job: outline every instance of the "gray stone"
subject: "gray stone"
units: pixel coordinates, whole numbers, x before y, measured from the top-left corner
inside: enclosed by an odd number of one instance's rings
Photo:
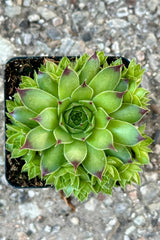
[[[105,3],[109,5],[110,4],[118,2],[120,0],[105,0]]]
[[[51,19],[56,17],[57,15],[52,11],[44,7],[39,6],[37,9],[37,12],[47,21]]]
[[[24,218],[24,217],[28,217],[28,218],[33,220],[34,219],[40,215],[41,213],[41,211],[37,205],[38,204],[31,202],[33,203],[26,203],[18,205],[19,212],[20,216]]]
[[[33,198],[35,196],[35,192],[33,190],[29,190],[28,193],[29,198]]]
[[[36,22],[40,20],[40,16],[37,14],[31,14],[33,15],[29,15],[28,18],[29,22]]]
[[[156,77],[155,75],[155,80],[160,83],[160,71],[159,73],[157,73]]]
[[[120,53],[119,45],[118,41],[115,41],[112,45],[112,51],[116,54],[114,55],[119,55]]]
[[[73,225],[79,225],[79,218],[75,217],[72,217],[70,220]]]
[[[6,6],[5,9],[5,13],[8,17],[12,18],[15,17],[15,16],[20,14],[21,12],[21,7],[19,6]]]
[[[156,47],[157,45],[157,40],[154,34],[155,33],[150,32],[147,37],[146,40],[146,44],[148,48]]]
[[[62,35],[62,33],[58,30],[55,28],[51,28],[47,30],[47,34],[49,38],[53,40],[57,40],[61,39]]]
[[[127,22],[127,21],[123,19],[116,18],[114,19],[109,20],[109,24],[108,22],[110,28],[120,29],[121,28],[125,28],[129,26],[129,22]]]
[[[48,225],[46,227],[45,225],[44,231],[48,233],[50,233],[52,229],[52,227]]]
[[[151,70],[157,71],[159,68],[159,62],[160,58],[158,54],[150,54],[149,57],[149,61],[150,67],[153,69]]]
[[[137,16],[142,17],[145,13],[146,15],[146,9],[145,5],[140,2],[137,1],[136,7],[135,8],[135,12]]]
[[[36,41],[34,45],[34,54],[37,55],[39,54],[42,55],[44,54],[49,55],[51,51],[51,48],[48,47],[47,44],[44,43],[40,41]]]
[[[128,8],[126,7],[121,7],[123,8],[118,8],[117,12],[117,16],[120,17],[124,17],[128,16]]]
[[[144,216],[140,215],[141,216],[138,216],[133,220],[136,225],[139,226],[143,226],[145,224],[145,220]]]
[[[5,0],[5,4],[8,6],[13,6],[13,4],[12,0]]]
[[[132,14],[128,16],[128,20],[132,25],[136,25],[138,21],[138,17],[136,15],[132,15]]]
[[[105,9],[105,5],[103,1],[100,1],[98,5],[98,11],[102,13],[104,13]]]
[[[143,200],[146,204],[151,203],[154,199],[155,201],[156,197],[160,192],[160,188],[157,184],[153,183],[148,183],[150,184],[141,187],[140,190],[140,191],[142,195]]]
[[[122,202],[124,203],[117,203],[115,209],[116,216],[118,217],[119,221],[122,221],[128,219],[128,218],[131,214],[131,209],[128,203]]]
[[[158,8],[159,0],[149,0],[151,1],[147,1],[147,3],[146,3],[149,10],[152,12],[156,11],[157,6]]]
[[[67,4],[67,0],[57,0],[57,4],[58,6],[62,6]]]
[[[32,35],[29,33],[23,33],[22,32],[23,42],[25,45],[29,45],[31,43],[32,39]]]
[[[136,230],[136,228],[133,224],[132,226],[128,227],[125,232],[126,235],[130,235],[132,233]]]
[[[31,1],[33,0],[23,0],[23,6],[28,7],[31,5]]]
[[[57,17],[52,20],[53,26],[57,27],[58,26],[63,24],[63,18],[59,17]]]
[[[5,39],[0,36],[0,64],[5,64],[7,60],[15,55],[15,50],[16,52],[15,46],[9,41]],[[5,52],[4,50],[5,48]]]
[[[68,55],[69,52],[71,48],[75,42],[73,39],[67,38],[65,38],[61,40],[62,43],[59,50],[59,54],[62,55]]]
[[[92,211],[93,212],[96,208],[97,202],[95,198],[91,198],[90,200],[86,202],[84,206],[86,210],[87,209],[88,211]]]
[[[60,231],[61,228],[60,225],[53,225],[52,230],[52,234],[54,234]]]
[[[75,11],[77,12],[73,12],[72,17],[73,22],[76,24],[80,24],[81,22],[81,24],[85,22],[85,20],[89,17],[89,13],[86,11]]]

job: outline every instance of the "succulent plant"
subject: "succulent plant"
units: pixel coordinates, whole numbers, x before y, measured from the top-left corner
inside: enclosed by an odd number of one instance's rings
[[[144,134],[145,125],[138,127],[137,124],[148,111],[148,91],[140,86],[144,70],[132,60],[127,68],[120,57],[109,65],[106,57],[103,52],[98,52],[91,56],[85,54],[74,61],[70,61],[67,57],[63,57],[58,64],[51,60],[45,60],[45,64],[41,66],[38,73],[34,72],[34,79],[27,76],[22,76],[22,81],[17,89],[13,100],[7,100],[7,115],[10,119],[11,123],[7,125],[7,150],[11,152],[11,158],[21,158],[26,161],[21,171],[27,171],[29,179],[33,179],[36,175],[45,180],[47,185],[54,185],[57,190],[63,189],[67,197],[73,193],[78,199],[82,201],[87,197],[90,192],[111,194],[112,188],[121,185],[124,189],[126,185],[134,182],[140,185],[140,178],[138,172],[142,171],[140,166],[149,163],[148,152],[152,151],[147,146],[151,144],[152,139]]]

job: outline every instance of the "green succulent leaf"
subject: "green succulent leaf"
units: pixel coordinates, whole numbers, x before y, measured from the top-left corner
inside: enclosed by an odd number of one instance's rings
[[[39,72],[38,76],[37,77],[37,81],[39,88],[51,94],[56,97],[58,97],[58,83],[54,80],[46,73]]]
[[[40,113],[43,110],[48,107],[57,107],[57,98],[46,92],[42,90],[34,88],[29,88],[25,89],[17,89],[17,91],[19,94],[24,105],[24,106],[33,111],[36,113]],[[42,100],[43,98],[43,102]]]
[[[94,104],[98,107],[102,107],[106,112],[108,114],[109,114],[115,111],[121,107],[123,98],[124,92],[107,91],[103,91],[105,92],[100,93],[96,96],[93,99]]]
[[[34,118],[33,119],[40,124],[40,126],[46,130],[53,130],[58,126],[58,122],[57,109],[55,108],[50,108],[52,107],[48,108],[47,108],[42,111],[39,115]]]
[[[130,123],[134,123],[140,121],[143,116],[148,110],[143,109],[138,106],[134,104],[133,104],[126,103],[122,104],[120,108],[116,111],[110,114],[111,117],[119,120],[125,121]]]
[[[71,96],[73,102],[74,100],[75,102],[81,100],[89,100],[91,99],[93,95],[93,91],[92,88],[89,87],[85,82],[85,80],[79,87],[74,90]]]
[[[105,150],[106,155],[113,156],[114,156],[120,159],[123,163],[127,163],[132,161],[131,154],[129,150],[128,151],[127,147],[124,146],[119,144],[114,144],[114,146],[116,150],[116,151],[112,149],[109,149]]]
[[[112,132],[114,141],[117,143],[127,146],[132,146],[136,145],[139,142],[143,140],[143,138],[140,134],[138,130],[134,126],[129,123],[118,120],[115,120],[111,119],[107,127],[109,131],[110,130]]]
[[[94,91],[94,96],[104,91],[112,90],[116,87],[120,80],[120,70],[122,66],[123,65],[118,65],[120,66],[117,66],[105,68],[98,73],[92,80],[89,84],[89,85]]]
[[[87,152],[87,148],[86,143],[82,142],[83,141],[74,140],[73,142],[69,144],[65,144],[64,147],[64,155],[67,160],[74,166],[75,170],[76,170],[78,166],[79,166],[81,162],[82,163],[86,156]]]
[[[91,80],[97,73],[99,69],[100,65],[99,60],[96,53],[92,55],[85,64],[82,69],[79,75],[80,83],[81,85],[85,80],[88,85]]]
[[[26,125],[31,128],[36,127],[38,125],[34,120],[30,120],[36,116],[36,114],[25,107],[23,106],[19,106],[21,107],[15,107],[13,111],[10,114],[13,118],[22,123]]]
[[[100,128],[105,129],[108,124],[110,120],[111,119],[108,115],[104,110],[103,108],[99,107],[98,106],[97,111],[95,114],[95,128]]]
[[[92,147],[97,149],[100,150],[104,150],[110,148],[114,148],[113,143],[113,137],[110,131],[106,129],[95,129],[90,137],[86,140],[88,144],[92,146]],[[98,138],[98,142],[97,140]]]
[[[73,70],[72,70],[67,67],[63,72],[63,73],[60,79],[58,89],[59,93],[57,94],[59,94],[59,98],[62,100],[71,96],[72,92],[79,86],[79,79],[77,73]]]
[[[56,144],[68,144],[72,142],[73,142],[73,140],[69,133],[68,133],[62,129],[62,128],[58,126],[54,131],[54,135],[57,142]]]
[[[85,159],[82,164],[88,172],[94,175],[100,179],[101,181],[106,162],[106,157],[104,151],[100,150],[98,150],[89,145],[87,145],[87,155]]]
[[[56,143],[56,141],[52,132],[50,131],[45,130],[40,126],[39,126],[29,131],[29,132],[26,137],[26,139],[24,145],[20,148],[23,149],[30,149],[36,151],[41,151],[51,147],[52,146]]]
[[[69,105],[70,105],[71,101],[71,99],[69,98],[65,98],[67,99],[63,99],[63,100],[58,102],[58,115],[59,115],[64,112]]]
[[[63,154],[63,146],[64,145],[60,144],[56,146],[55,145],[48,149],[43,151],[41,159],[41,167],[42,177],[43,177],[47,174],[53,172],[62,166],[66,161],[66,160]]]

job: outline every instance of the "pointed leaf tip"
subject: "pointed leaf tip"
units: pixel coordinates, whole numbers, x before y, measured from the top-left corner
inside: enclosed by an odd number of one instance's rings
[[[43,177],[49,173],[48,169],[42,167],[41,172],[42,170],[42,177]]]
[[[37,116],[36,117],[31,119],[31,120],[35,120],[36,122],[40,122],[41,120],[41,116],[39,115]]]
[[[123,64],[121,64],[119,65],[111,67],[113,68],[115,72],[119,72],[121,67],[125,65]]]
[[[146,114],[149,110],[143,109],[141,108],[139,112],[140,112],[141,116],[142,115]]]
[[[116,92],[116,96],[119,98],[122,98],[125,93],[127,92],[125,91],[123,92]]]
[[[111,144],[107,147],[110,149],[115,150],[113,151],[117,152],[117,149]]]
[[[28,89],[24,89],[16,88],[17,93],[19,94],[22,99],[26,94],[27,90]]]
[[[86,81],[85,79],[84,81],[81,85],[83,88],[87,86]]]
[[[141,135],[139,135],[137,139],[138,141],[139,142],[145,140],[145,138]]]
[[[63,74],[63,75],[67,75],[66,76],[70,74],[71,71],[68,67],[68,66],[64,69]]]
[[[97,59],[98,57],[97,58],[97,53],[96,52],[89,58],[92,59]]]
[[[96,178],[97,176],[102,182],[102,177],[104,168],[102,171],[99,171],[95,173]]]
[[[74,166],[75,169],[75,173],[77,169],[80,164],[81,163],[77,161],[75,160],[70,163]]]
[[[20,150],[25,149],[32,149],[32,145],[31,144],[27,139],[24,144],[20,149]]]

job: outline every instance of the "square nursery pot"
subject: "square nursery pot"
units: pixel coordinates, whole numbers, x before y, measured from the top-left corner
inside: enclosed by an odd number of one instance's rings
[[[50,56],[48,57],[16,57],[11,59],[6,63],[5,68],[4,74],[5,96],[5,112],[7,111],[6,106],[6,100],[12,100],[13,96],[16,92],[16,88],[18,88],[22,76],[28,76],[32,78],[34,77],[34,69],[38,74],[38,70],[40,66],[44,63],[45,59],[49,59],[54,62],[58,64],[62,57],[54,57]],[[45,182],[40,179],[41,178],[36,177],[28,181],[28,177],[26,172],[21,172],[22,167],[25,163],[22,157],[16,158],[11,158],[11,154],[9,151],[5,150],[5,164],[6,178],[10,184],[14,187],[22,188],[31,187],[46,187]],[[107,59],[108,64],[109,64],[113,61],[114,61],[121,57],[111,56],[109,56]],[[129,64],[129,60],[121,56],[123,64],[127,67],[125,68],[127,68]],[[5,115],[5,122],[6,124],[10,123],[10,121],[9,117]],[[75,57],[70,56],[68,57],[71,62],[75,60],[77,58]]]

